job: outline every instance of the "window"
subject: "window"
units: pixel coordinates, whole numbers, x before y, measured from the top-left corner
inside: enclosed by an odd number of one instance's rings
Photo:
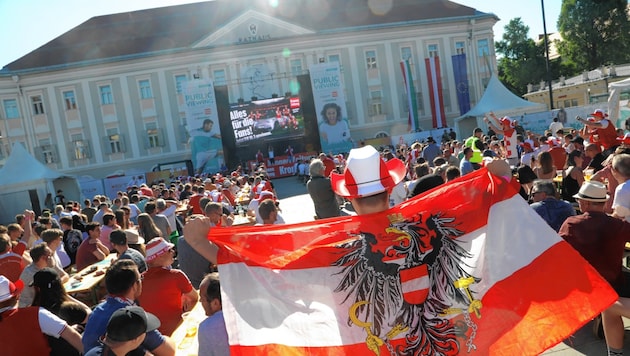
[[[83,139],[81,134],[75,134],[71,136],[73,155],[73,159],[77,160],[89,158],[89,146],[87,142]]]
[[[219,69],[221,70],[214,70],[213,73],[214,85],[225,85],[227,84],[226,77],[226,73],[224,69]]]
[[[484,55],[489,55],[489,47],[488,40],[486,39],[482,39],[477,41],[478,52],[478,56],[481,57],[486,56]]]
[[[140,93],[141,99],[148,99],[153,98],[150,82],[149,80],[140,80],[138,83],[140,89]]]
[[[188,80],[186,75],[176,75],[175,78],[176,92],[180,95],[183,91]]]
[[[45,113],[42,98],[40,95],[35,96],[31,97],[31,102],[34,116],[35,115],[40,115]]]
[[[428,44],[428,49],[429,57],[439,57],[438,46],[437,44],[430,44],[429,46]]]
[[[146,125],[147,141],[148,148],[154,148],[162,146],[161,138],[160,136],[160,132],[155,123],[149,123]]]
[[[16,99],[5,99],[7,100],[3,100],[3,104],[4,108],[5,116],[6,119],[15,119],[20,117]]]
[[[379,90],[373,90],[375,91],[370,91],[370,101],[369,114],[372,116],[381,115],[383,114],[382,107],[382,92]]]
[[[340,55],[338,54],[332,54],[328,56],[328,62],[340,62]]]
[[[456,54],[465,54],[465,43],[463,42],[456,42],[455,44],[455,48]]]
[[[290,59],[291,72],[293,76],[296,76],[301,74],[302,72],[302,60],[300,59],[292,59],[291,61]]]
[[[120,153],[124,151],[123,149],[122,138],[117,129],[108,129],[107,132],[107,140],[109,148],[110,153],[114,154],[116,153]]]
[[[571,102],[572,105],[570,106],[578,106],[578,100],[576,99],[572,99]]]
[[[113,104],[113,100],[111,86],[109,85],[99,86],[101,105],[104,105]]]
[[[66,111],[70,110],[77,109],[76,99],[75,94],[73,91],[64,91],[63,94],[65,105]]]
[[[39,147],[35,150],[39,155],[40,160],[46,164],[56,163],[56,156],[55,147],[50,144],[50,139],[43,139],[39,141]]]
[[[366,65],[368,70],[371,69],[375,69],[377,68],[377,64],[376,53],[374,50],[370,50],[365,52]]]

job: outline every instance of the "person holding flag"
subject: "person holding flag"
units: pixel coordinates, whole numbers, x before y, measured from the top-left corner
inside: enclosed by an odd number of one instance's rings
[[[298,225],[214,229],[208,234],[210,224],[202,218],[194,218],[185,226],[184,236],[191,246],[211,261],[216,261],[221,275],[222,304],[232,353],[247,354],[400,354],[453,355],[475,351],[481,354],[539,354],[563,340],[616,300],[615,292],[578,253],[559,237],[521,197],[515,188],[509,165],[503,160],[489,161],[486,167],[421,194],[389,209],[389,191],[404,178],[405,165],[395,158],[384,162],[372,146],[350,150],[344,172],[331,175],[333,190],[350,201],[358,215],[302,223]]]

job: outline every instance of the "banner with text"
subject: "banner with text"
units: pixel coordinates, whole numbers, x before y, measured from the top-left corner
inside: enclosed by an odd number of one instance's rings
[[[186,114],[187,122],[190,138],[190,142],[193,166],[196,173],[217,173],[224,161],[223,154],[223,149],[219,124],[214,86],[211,80],[207,79],[205,80],[196,80],[188,81],[184,87],[184,95],[186,107]]]
[[[314,102],[316,114],[320,115],[318,122],[322,152],[329,153],[333,153],[348,152],[353,147],[348,120],[346,106],[344,90],[339,62],[313,64],[309,68]]]

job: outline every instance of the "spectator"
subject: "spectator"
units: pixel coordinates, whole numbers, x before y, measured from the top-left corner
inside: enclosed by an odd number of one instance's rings
[[[33,306],[38,306],[43,308],[65,321],[69,326],[84,325],[88,316],[91,311],[87,305],[73,298],[67,294],[57,272],[50,268],[44,268],[34,274],[32,284],[35,291]],[[59,356],[77,356],[81,354],[70,343],[63,339],[47,336],[51,351],[50,355]]]
[[[58,229],[48,229],[43,231],[41,235],[42,241],[46,243],[49,248],[53,253],[49,266],[54,268],[55,270],[59,272],[61,280],[64,283],[68,281],[70,277],[64,270],[59,257],[57,249],[62,244],[63,232]]]
[[[160,237],[150,240],[147,244],[146,260],[149,268],[143,275],[143,294],[139,296],[139,302],[147,311],[156,315],[161,320],[160,332],[170,336],[181,322],[182,311],[190,311],[198,300],[198,295],[188,278],[181,270],[170,268],[174,261],[175,250],[174,245]]]
[[[106,333],[108,321],[115,311],[128,306],[134,306],[135,302],[142,292],[142,279],[134,262],[130,260],[118,260],[108,269],[105,275],[105,283],[108,294],[108,298],[95,307],[89,318],[84,331],[82,341],[84,349],[89,350],[97,346],[99,337]],[[140,347],[156,356],[169,355],[175,355],[175,345],[169,337],[163,335],[157,330],[148,332]]]
[[[556,192],[554,184],[552,181],[544,180],[535,180],[533,183],[533,187],[531,193],[534,202],[530,205],[547,223],[553,229],[558,232],[562,224],[570,216],[576,215],[575,210],[571,204],[566,201],[556,199]]]
[[[83,352],[81,341],[81,335],[73,328],[69,327],[67,323],[42,307],[32,307],[18,308],[19,296],[24,284],[20,281],[13,283],[4,276],[0,276],[0,334],[3,340],[2,347],[3,354],[10,355],[49,355],[51,350],[46,335],[58,338],[62,338],[72,345],[79,352]],[[24,342],[17,342],[21,340],[25,340],[25,336],[28,339]]]
[[[562,178],[562,198],[567,201],[574,203],[575,201],[574,195],[578,192],[584,181],[584,174],[581,167],[583,158],[581,151],[573,150],[568,156],[567,163],[568,167]]]
[[[630,224],[607,215],[603,211],[606,201],[610,198],[607,193],[605,185],[600,182],[586,181],[575,197],[583,214],[567,218],[559,230],[559,235],[581,254],[617,292],[619,296],[619,300],[602,313],[602,322],[607,345],[610,355],[623,355],[623,348],[624,326],[621,316],[630,316],[630,285],[628,281],[628,275],[623,273],[620,264],[623,254],[625,244],[630,242]]]
[[[207,318],[200,323],[198,330],[198,340],[199,344],[198,355],[214,355],[219,356],[230,355],[228,336],[223,315],[221,298],[219,277],[218,273],[212,273],[203,278],[200,288],[200,301],[204,309]]]
[[[323,162],[319,159],[313,159],[309,165],[310,179],[306,184],[310,196],[315,208],[316,217],[320,219],[339,216],[340,212],[335,193],[333,192],[329,177],[325,176],[325,167]]]
[[[152,314],[145,312],[140,306],[127,306],[115,311],[110,318],[107,324],[106,333],[101,344],[88,351],[84,356],[119,355],[132,355],[134,350],[138,349],[149,333],[157,329],[160,325],[160,320]]]
[[[110,240],[112,245],[118,256],[118,259],[129,259],[133,261],[138,267],[139,273],[144,273],[148,269],[145,258],[140,252],[134,249],[129,248],[127,241],[127,237],[126,233],[122,230],[117,229],[112,231],[110,235]]]
[[[88,239],[82,242],[77,251],[76,260],[76,268],[78,272],[94,263],[104,260],[109,255],[110,251],[106,246],[102,244],[100,240],[101,230],[100,224],[96,222],[92,222],[87,224]]]
[[[630,176],[630,154],[623,153],[614,156],[612,160],[612,173],[616,180],[620,184],[616,187],[612,208],[614,217],[620,218],[630,222],[630,182],[629,184]]]
[[[12,251],[12,246],[8,234],[0,234],[0,275],[4,276],[13,282],[18,280],[23,270],[27,266],[26,261],[23,260],[22,257]]]
[[[466,147],[463,151],[464,156],[463,157],[460,163],[459,170],[460,170],[460,174],[463,176],[474,171],[475,170],[473,162],[471,162],[472,156],[473,158],[474,150],[470,147]]]
[[[276,223],[278,213],[276,204],[274,200],[270,199],[265,199],[260,202],[258,209],[259,215],[263,222],[262,224],[255,224],[258,225],[272,225]]]
[[[145,206],[145,213],[149,214],[155,225],[161,232],[159,236],[163,237],[167,239],[170,237],[171,231],[170,225],[166,216],[158,213],[157,208],[157,204],[154,202],[148,202]],[[144,238],[147,239],[147,237]]]
[[[31,306],[35,295],[35,291],[31,284],[33,281],[33,277],[35,273],[49,266],[49,262],[53,255],[53,253],[48,247],[46,243],[42,242],[31,249],[29,252],[33,261],[32,263],[25,267],[20,275],[20,279],[24,284],[25,287],[22,292],[19,302],[19,308]]]

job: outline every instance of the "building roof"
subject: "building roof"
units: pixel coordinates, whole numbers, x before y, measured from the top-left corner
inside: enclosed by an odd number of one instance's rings
[[[68,66],[89,64],[190,50],[200,41],[220,29],[245,12],[252,10],[320,34],[404,24],[474,16],[493,16],[447,0],[397,0],[391,2],[392,6],[389,10],[375,8],[371,11],[366,0],[299,0],[279,1],[277,7],[272,7],[267,0],[216,0],[94,17],[24,56],[6,65],[0,73],[38,69],[60,69]]]

